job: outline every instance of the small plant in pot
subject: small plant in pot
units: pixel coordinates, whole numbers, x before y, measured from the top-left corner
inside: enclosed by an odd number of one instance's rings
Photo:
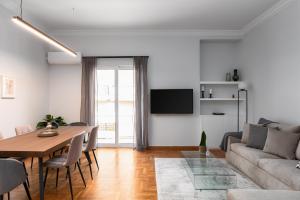
[[[199,152],[202,154],[206,154],[207,150],[206,141],[206,135],[205,131],[202,131],[200,144],[199,145]]]
[[[60,126],[66,126],[67,124],[62,117],[58,116],[60,117],[54,117],[53,115],[47,114],[49,115],[46,115],[44,119],[43,120],[43,121],[38,122],[37,126],[36,127],[37,129],[41,129],[47,127],[47,125],[51,125],[51,128],[54,129],[59,127]]]

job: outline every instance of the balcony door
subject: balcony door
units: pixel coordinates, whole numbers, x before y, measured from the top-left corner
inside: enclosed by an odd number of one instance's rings
[[[98,59],[97,75],[96,82],[97,80],[96,103],[96,124],[99,125],[98,142],[99,146],[120,147],[132,147],[134,138],[134,80],[133,61],[132,59],[116,58]]]

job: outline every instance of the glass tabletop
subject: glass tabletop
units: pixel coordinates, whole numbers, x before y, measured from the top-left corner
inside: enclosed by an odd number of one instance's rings
[[[207,153],[208,154],[202,154],[196,151],[183,151],[181,152],[185,160],[184,165],[194,185],[195,189],[204,190],[224,190],[229,189],[236,188],[236,175],[235,173],[226,162],[224,159],[216,158],[211,154]]]
[[[223,175],[234,176],[235,174],[229,166],[222,160],[224,159],[214,158],[213,154],[208,153],[204,154],[204,155],[199,152],[195,151],[183,151],[180,153],[182,153],[192,173],[196,175]]]

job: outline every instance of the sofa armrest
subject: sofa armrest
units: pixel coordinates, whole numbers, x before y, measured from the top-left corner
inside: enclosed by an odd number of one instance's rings
[[[241,143],[241,139],[231,136],[228,137],[227,152],[231,150],[231,144],[237,143]]]

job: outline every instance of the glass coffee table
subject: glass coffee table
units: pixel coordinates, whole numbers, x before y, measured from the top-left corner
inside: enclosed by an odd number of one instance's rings
[[[196,190],[222,190],[233,189],[237,187],[237,179],[236,175],[232,169],[221,159],[215,158],[210,154],[203,155],[196,151],[183,151],[181,152],[184,157],[186,162],[185,167],[191,179]]]

